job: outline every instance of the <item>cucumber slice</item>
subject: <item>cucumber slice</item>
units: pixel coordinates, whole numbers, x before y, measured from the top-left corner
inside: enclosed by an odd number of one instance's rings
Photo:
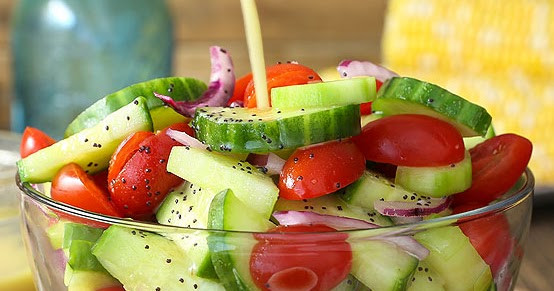
[[[363,220],[382,226],[387,226],[392,225],[392,221],[389,218],[378,213],[372,209],[368,209],[347,204],[347,203],[334,194],[328,194],[317,198],[300,200],[294,200],[278,199],[275,205],[275,211],[285,211],[289,210],[302,211],[308,211],[323,214],[330,215],[353,218]]]
[[[208,225],[208,213],[210,205],[214,197],[217,192],[213,192],[187,182],[169,193],[156,213],[156,217],[159,223],[164,224],[191,228],[199,228],[206,229]],[[191,230],[189,233],[168,233],[163,235],[173,240],[183,251],[192,262],[191,272],[200,277],[218,279],[212,264],[206,239],[208,232]]]
[[[493,283],[491,271],[489,267],[481,258],[468,239],[458,227],[454,226],[443,227],[431,229],[420,232],[414,235],[415,239],[417,240],[428,249],[430,253],[425,260],[443,279],[447,290],[488,290],[489,286]]]
[[[212,232],[208,237],[208,243],[211,254],[212,261],[216,272],[220,280],[227,290],[258,290],[250,273],[249,265],[252,250],[257,241],[251,234],[247,233],[217,232]],[[209,211],[208,228],[212,229],[233,230],[239,230],[261,232],[266,231],[275,226],[264,217],[253,211],[249,210],[248,206],[236,197],[231,190],[227,189],[217,194],[210,205]]]
[[[407,289],[409,291],[446,291],[445,282],[443,278],[429,266],[429,264],[424,260],[419,262],[419,263]]]
[[[469,188],[472,182],[472,170],[471,157],[466,150],[465,158],[460,162],[446,166],[436,167],[410,167],[398,166],[396,172],[395,183],[402,186],[407,189],[425,195],[433,197],[442,197],[461,192]]]
[[[295,109],[315,107],[337,106],[353,104],[359,104],[372,101],[376,98],[376,83],[374,77],[363,77],[365,78],[344,79],[335,81],[305,84],[273,88],[271,91],[271,103],[273,108],[286,109],[290,108]]]
[[[342,281],[342,282],[331,290],[332,291],[371,291],[371,289],[366,286],[350,274]]]
[[[417,201],[427,199],[416,193],[407,190],[401,186],[394,183],[377,173],[372,171],[366,170],[358,180],[338,192],[339,197],[349,205],[374,210],[374,202],[379,200],[392,201]]]
[[[467,137],[463,138],[464,145],[467,150],[469,150],[479,144],[485,141],[486,140],[496,136],[496,134],[494,130],[492,123],[489,127],[485,136],[481,136]]]
[[[114,225],[108,228],[99,239],[93,249],[93,253],[108,272],[122,283],[126,290],[224,290],[223,286],[210,280],[200,278],[191,274],[187,271],[191,266],[191,262],[175,243],[157,234],[126,228]]]
[[[105,272],[87,271],[66,270],[70,275],[66,282],[67,291],[96,291],[100,290],[104,288],[115,287],[120,287],[121,283],[104,271]]]
[[[372,104],[372,109],[377,112],[381,112],[385,115],[404,114],[422,114],[427,115],[447,121],[457,128],[463,136],[475,136],[479,135],[484,136],[491,123],[492,116],[483,108],[460,97],[436,85],[411,78],[405,77],[394,77],[383,84],[378,93],[376,99]]]
[[[167,127],[173,124],[182,122],[186,122],[190,121],[190,118],[184,116],[178,113],[170,107],[166,106],[160,106],[150,110],[151,118],[152,116],[153,128],[154,132],[165,129]]]
[[[360,133],[360,116],[359,105],[345,105],[347,106],[281,110],[275,108],[265,109],[227,108],[215,107],[198,109],[192,123],[196,131],[196,138],[210,146],[212,150],[226,152],[252,152],[261,153],[293,148],[356,135]]]
[[[110,114],[128,104],[140,95],[146,98],[146,104],[149,110],[163,105],[164,103],[153,95],[153,92],[162,93],[171,97],[175,100],[196,100],[207,88],[206,84],[199,80],[191,78],[172,77],[155,79],[132,85],[116,92],[110,94],[99,100],[79,114],[68,126],[65,132],[65,138],[83,130],[94,126]]]
[[[418,260],[395,245],[376,240],[370,240],[368,241],[361,241],[351,242],[353,255],[351,273],[366,286],[373,290],[405,290],[411,277],[417,266]]]
[[[63,166],[72,162],[79,164],[87,172],[92,174],[106,169],[111,156],[122,140],[132,133],[139,131],[152,131],[152,121],[147,107],[145,98],[139,97],[131,103],[112,113],[96,125],[60,141],[29,156],[17,162],[19,174],[22,182],[38,183],[50,181]]]
[[[238,198],[255,211],[267,218],[271,215],[279,191],[271,178],[260,172],[257,168],[246,162],[219,153],[211,152],[205,150],[183,146],[173,147],[168,160],[167,170],[172,173],[196,185],[214,192],[218,192],[228,188],[232,190]],[[194,166],[190,164],[194,160]]]

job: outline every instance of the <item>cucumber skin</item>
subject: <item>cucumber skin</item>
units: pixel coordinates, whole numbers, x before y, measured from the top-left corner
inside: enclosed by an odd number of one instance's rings
[[[415,113],[415,111],[449,122],[459,130],[463,136],[473,136],[478,135],[485,136],[491,123],[492,117],[484,108],[468,101],[436,85],[407,77],[393,77],[385,82],[377,94],[377,98],[372,105],[372,109],[377,112],[381,112],[385,115]],[[395,102],[404,102],[409,104],[403,104],[392,109],[396,105]]]
[[[258,290],[250,274],[249,263],[252,249],[257,242],[251,233],[234,233],[218,232],[214,231],[209,235],[207,239],[210,250],[212,262],[220,280],[227,290]],[[268,220],[256,213],[250,211],[247,206],[235,197],[231,190],[227,189],[217,194],[212,201],[209,212],[208,225],[208,229],[231,230],[243,230],[261,232],[266,231],[273,226]]]
[[[359,104],[373,101],[376,96],[376,83],[374,77],[363,77],[365,78],[343,79],[334,81],[304,84],[273,88],[271,91],[271,101],[272,107],[283,109],[291,108],[295,109],[315,107],[339,106],[353,104]]]
[[[118,146],[128,135],[137,131],[152,131],[152,121],[144,97],[138,97],[131,103],[121,108],[108,116],[95,126],[62,140],[27,157],[17,162],[18,173],[22,182],[39,183],[51,181],[58,171],[64,166],[69,163],[74,162],[78,164],[85,170],[92,174],[99,172],[107,168],[111,156]],[[101,147],[96,147],[92,146],[97,142],[101,143]],[[130,120],[126,120],[126,116],[134,116]],[[109,132],[104,128],[107,124],[109,127]],[[91,163],[98,165],[90,167]]]
[[[405,188],[423,195],[440,198],[464,191],[471,187],[472,179],[472,166],[470,154],[466,151],[464,159],[462,161],[452,165],[437,167],[410,167],[398,166],[396,172],[395,183]]]
[[[113,112],[128,104],[140,95],[146,98],[146,103],[149,110],[164,105],[162,101],[152,94],[155,92],[169,96],[178,101],[184,100],[189,101],[196,100],[207,88],[206,84],[199,80],[193,78],[171,77],[150,80],[132,85],[110,94],[97,101],[78,115],[68,126],[63,137],[68,137],[83,130],[94,126],[104,118]]]
[[[303,146],[358,135],[361,130],[359,105],[345,105],[347,106],[305,109],[307,113],[286,118],[264,121],[259,121],[251,117],[242,117],[244,122],[226,122],[217,117],[210,117],[210,113],[225,108],[205,108],[197,110],[192,124],[196,131],[196,138],[210,146],[211,150],[223,152],[229,151],[239,153],[264,153],[286,149],[292,149]],[[274,113],[279,110],[271,109]],[[254,121],[249,122],[249,118]]]

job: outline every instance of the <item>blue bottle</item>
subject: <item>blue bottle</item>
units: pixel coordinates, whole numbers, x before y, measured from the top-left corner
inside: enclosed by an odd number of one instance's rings
[[[77,114],[100,98],[107,94],[132,84],[154,78],[171,75],[172,51],[173,46],[172,21],[164,0],[20,0],[14,12],[12,39],[12,45],[15,98],[12,109],[12,130],[20,132],[28,125],[39,128],[55,138],[61,138],[66,126]]]

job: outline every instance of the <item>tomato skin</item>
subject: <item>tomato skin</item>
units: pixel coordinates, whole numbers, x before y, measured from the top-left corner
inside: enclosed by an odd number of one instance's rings
[[[52,182],[51,195],[54,200],[87,210],[93,212],[118,217],[124,217],[112,204],[109,199],[108,193],[100,186],[96,184],[92,177],[87,174],[80,166],[74,163],[70,163],[62,168],[56,175]]]
[[[318,277],[317,285],[312,290],[330,290],[341,282],[350,272],[352,260],[352,250],[347,240],[348,234],[336,232],[333,228],[323,225],[298,225],[294,226],[279,226],[269,231],[279,234],[256,234],[255,238],[259,241],[253,248],[250,260],[250,269],[252,277],[257,286],[264,290],[269,290],[266,284],[273,274],[290,268],[301,267],[312,270]],[[316,234],[285,234],[297,232],[320,232]],[[329,234],[321,234],[321,232],[329,232]]]
[[[266,69],[266,75],[268,96],[271,96],[271,89],[273,88],[294,85],[306,84],[315,81],[321,81],[320,76],[313,70],[303,65],[292,63],[285,63],[283,64],[278,64],[271,66]],[[253,80],[251,80],[245,89],[244,94],[244,107],[253,108],[257,106],[255,89]]]
[[[369,123],[363,127],[360,135],[354,137],[353,140],[362,152],[367,160],[382,163],[386,163],[399,166],[426,167],[443,166],[459,162],[464,158],[465,150],[461,134],[449,123],[429,116],[412,114],[387,116]]]
[[[131,157],[126,161],[124,165],[118,173],[109,173],[110,177],[116,177],[108,181],[112,200],[115,206],[128,217],[139,219],[149,220],[153,217],[154,211],[172,188],[183,182],[181,178],[170,173],[166,169],[167,162],[172,147],[181,144],[167,136],[167,128],[157,134],[148,136],[139,143]],[[167,127],[175,130],[184,131],[188,125],[184,123],[180,123]]]
[[[114,181],[121,171],[125,165],[131,158],[139,149],[141,143],[147,138],[154,135],[154,133],[146,131],[140,131],[134,133],[130,135],[124,140],[120,144],[112,156],[109,162],[107,181]]]
[[[298,200],[317,197],[331,193],[343,188],[357,180],[363,173],[365,169],[365,160],[363,155],[351,141],[334,141],[298,149],[288,158],[281,172],[278,186],[280,191],[280,197],[291,200]]]
[[[489,139],[469,150],[472,161],[472,186],[464,192],[454,195],[453,205],[461,205],[473,203],[487,204],[493,201],[509,190],[514,185],[525,170],[532,154],[532,143],[525,138],[515,134],[503,134]]]
[[[228,100],[227,106],[230,106],[233,102],[238,101],[244,102],[244,93],[246,88],[252,79],[253,77],[252,73],[249,73],[236,81],[233,94],[229,101]]]
[[[486,217],[482,217],[473,220],[461,221],[459,226],[462,231],[469,239],[471,243],[484,261],[489,265],[494,276],[498,275],[504,266],[510,259],[512,250],[514,250],[515,242],[510,233],[510,227],[508,221],[503,213],[498,213]],[[465,204],[453,208],[453,213],[460,213],[486,206],[486,204]]]
[[[38,129],[28,126],[24,130],[20,146],[20,154],[22,158],[24,158],[34,153],[55,143],[56,141],[45,133]]]

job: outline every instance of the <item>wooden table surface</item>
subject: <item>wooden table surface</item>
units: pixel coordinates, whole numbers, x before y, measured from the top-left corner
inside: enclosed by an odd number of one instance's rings
[[[519,291],[530,290],[554,290],[554,196],[554,192],[537,195],[534,205],[533,214],[529,236],[526,244],[524,259],[521,266],[519,278],[515,290]]]

